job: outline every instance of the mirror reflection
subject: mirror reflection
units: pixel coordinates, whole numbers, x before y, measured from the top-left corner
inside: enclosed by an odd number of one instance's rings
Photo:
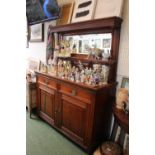
[[[69,41],[70,45],[70,46],[72,49],[72,53],[89,54],[89,53],[90,48],[97,48],[105,51],[109,51],[111,50],[112,34],[110,33],[107,33],[103,34],[93,34],[81,35],[65,36],[64,35],[64,39]]]

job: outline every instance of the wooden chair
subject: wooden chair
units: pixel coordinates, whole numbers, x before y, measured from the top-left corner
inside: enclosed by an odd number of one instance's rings
[[[33,82],[27,79],[29,78],[27,76],[26,87],[26,106],[29,112],[30,116],[31,119],[31,117],[32,109],[36,107],[36,92],[37,94],[36,89],[36,82]]]
[[[129,155],[129,119],[128,114],[127,116],[123,110],[120,110],[114,107],[113,110],[114,118],[114,122],[111,136],[110,137],[109,141],[105,142],[100,146],[97,149],[93,154],[94,155]]]
[[[30,114],[30,119],[31,117],[31,115],[32,109],[36,107],[36,92],[37,94],[36,87],[36,79],[34,71],[39,69],[39,61],[36,60],[32,58],[29,58],[28,61],[28,65],[26,73],[26,106]]]

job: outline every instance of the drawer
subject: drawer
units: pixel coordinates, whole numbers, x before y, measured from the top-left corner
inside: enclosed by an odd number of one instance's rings
[[[91,101],[91,96],[92,96],[91,92],[85,90],[81,88],[76,87],[73,85],[72,85],[61,83],[60,86],[59,92],[60,90],[60,92],[65,94],[76,98],[87,103],[90,103]]]
[[[55,88],[56,90],[57,86],[57,82],[56,81],[45,77],[39,76],[38,77],[38,83],[45,85],[51,88]]]

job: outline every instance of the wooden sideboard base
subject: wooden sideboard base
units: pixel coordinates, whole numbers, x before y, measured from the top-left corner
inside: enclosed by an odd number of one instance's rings
[[[84,149],[84,150],[88,152],[92,152],[100,143],[104,141],[109,137],[110,125],[111,118],[112,112],[113,93],[115,89],[115,84],[108,85],[98,89],[97,88],[93,89],[78,86],[76,83],[72,83],[47,75],[43,74],[39,72],[36,72],[37,80],[37,111],[39,116],[53,127]],[[72,95],[72,90],[76,91],[76,93]],[[40,83],[40,78],[42,80]]]

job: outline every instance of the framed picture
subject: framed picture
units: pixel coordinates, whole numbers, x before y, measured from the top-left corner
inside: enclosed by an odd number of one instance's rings
[[[39,60],[33,58],[29,58],[27,59],[27,63],[26,72],[29,73],[34,73],[34,71],[38,71],[39,69],[39,62],[40,64]]]
[[[109,39],[105,38],[107,39],[103,39],[103,48],[111,48],[111,39],[107,38]]]
[[[95,38],[94,43],[96,46],[96,48],[101,48],[101,39],[96,39]]]
[[[72,23],[77,22],[89,20],[93,19],[95,9],[96,5],[96,0],[76,0],[75,3],[73,14],[72,19]]]
[[[44,40],[44,24],[37,24],[30,26],[30,42],[43,42]]]
[[[129,89],[129,78],[127,77],[123,77],[122,79],[121,88],[124,88]]]
[[[87,48],[88,50],[89,44],[89,40],[83,40],[82,44],[83,48],[82,46],[82,52],[84,53],[88,53]]]
[[[61,25],[70,23],[71,21],[72,14],[74,5],[74,2],[66,4],[64,4],[61,8],[60,18],[57,20],[57,25]]]
[[[96,8],[94,15],[94,19],[104,18],[109,17],[118,16],[116,17],[121,17],[122,15],[123,5],[123,1],[125,0],[98,0]]]

